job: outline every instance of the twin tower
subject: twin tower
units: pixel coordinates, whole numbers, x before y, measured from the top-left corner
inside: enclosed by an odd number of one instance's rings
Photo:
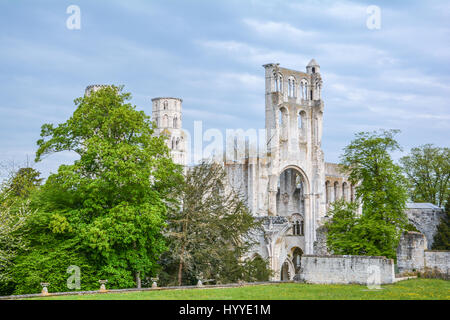
[[[165,135],[167,138],[166,143],[170,150],[173,161],[177,164],[187,166],[186,135],[182,129],[182,99],[167,97],[160,97],[152,99],[152,115],[151,119],[156,123],[155,135]],[[93,92],[95,92],[108,85],[89,85],[85,91],[85,95],[88,96]]]

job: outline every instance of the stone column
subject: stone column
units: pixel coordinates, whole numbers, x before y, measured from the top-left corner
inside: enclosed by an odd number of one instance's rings
[[[311,212],[311,198],[309,194],[305,194],[305,201],[304,199],[305,207],[305,254],[313,254],[312,238],[311,237],[313,234],[313,224],[314,226],[313,218]]]

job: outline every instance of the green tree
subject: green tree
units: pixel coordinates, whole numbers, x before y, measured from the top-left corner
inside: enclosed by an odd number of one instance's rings
[[[433,250],[450,250],[450,197],[448,198],[447,198],[445,210],[445,214],[437,228],[437,231],[434,237],[434,239],[432,247]]]
[[[410,197],[413,202],[427,202],[432,203],[438,206],[444,206],[446,201],[450,195],[450,148],[444,148],[436,147],[430,143],[416,148],[411,149],[409,155],[401,158],[400,161],[406,174],[412,185],[410,189]]]
[[[10,172],[10,178],[3,182],[0,188],[0,295],[11,294],[14,286],[12,272],[13,262],[19,252],[27,247],[26,234],[30,231],[25,228],[27,220],[32,214],[29,197],[31,193],[37,189],[42,179],[39,179],[40,172],[28,167]]]
[[[0,295],[9,294],[12,287],[13,278],[11,274],[11,269],[15,258],[20,251],[27,247],[27,243],[24,236],[26,231],[24,227],[28,218],[32,212],[29,206],[29,201],[24,201],[19,204],[9,202],[7,192],[6,194],[2,192],[0,195],[0,273]],[[8,204],[4,205],[7,200]]]
[[[341,166],[343,171],[349,174],[349,181],[356,186],[356,199],[362,206],[362,213],[360,217],[357,216],[353,205],[347,205],[340,203],[335,204],[331,212],[337,215],[329,223],[328,244],[333,251],[345,254],[374,255],[383,255],[391,258],[395,257],[397,244],[401,233],[407,225],[407,218],[405,214],[407,195],[407,182],[399,166],[394,163],[389,153],[401,149],[394,137],[398,130],[376,132],[363,132],[356,134],[355,138],[344,150],[341,160]],[[339,232],[347,232],[349,235],[340,235]]]
[[[40,172],[30,167],[25,167],[19,169],[13,176],[8,183],[7,187],[12,196],[22,198],[27,198],[33,190],[40,186],[43,179],[38,177],[40,177]]]
[[[181,210],[173,210],[169,217],[168,236],[170,240],[170,249],[162,258],[162,263],[164,267],[162,275],[166,282],[172,284],[195,283],[198,276],[224,283],[248,279],[258,275],[249,275],[247,267],[251,266],[261,274],[268,268],[258,261],[246,260],[245,257],[254,243],[253,236],[260,226],[260,222],[255,220],[244,203],[236,192],[225,187],[226,173],[221,165],[213,163],[204,162],[192,168],[186,174],[185,183],[181,189],[182,205]]]
[[[172,189],[183,180],[180,167],[173,163],[163,137],[156,137],[150,118],[127,102],[132,96],[128,93],[122,93],[122,87],[107,86],[89,95],[75,99],[76,110],[66,122],[55,127],[50,124],[43,124],[35,161],[40,161],[44,156],[61,151],[73,151],[80,157],[71,165],[61,165],[57,173],[50,176],[35,201],[38,211],[31,224],[35,227],[30,240],[42,254],[46,253],[45,242],[57,249],[60,254],[68,258],[65,264],[58,265],[59,275],[71,264],[77,262],[90,266],[87,272],[106,279],[111,287],[140,287],[142,278],[155,273],[158,268],[157,259],[166,248],[162,232],[165,224],[168,203],[176,202]],[[20,258],[25,273],[39,257]],[[62,286],[63,278],[54,277],[57,282],[56,287]],[[47,270],[57,262],[40,265]],[[47,233],[51,239],[41,237]],[[33,281],[37,283],[38,275]]]

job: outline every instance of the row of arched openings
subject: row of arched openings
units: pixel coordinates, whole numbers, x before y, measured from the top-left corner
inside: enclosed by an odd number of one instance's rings
[[[293,235],[298,236],[304,236],[304,222],[303,220],[299,221],[298,220],[293,223]]]
[[[288,135],[289,125],[289,114],[286,108],[282,106],[279,110],[279,115],[278,119],[279,123],[279,127],[281,128],[281,137],[287,139]],[[305,128],[306,120],[306,113],[303,109],[297,113],[297,125],[298,129],[302,129]]]
[[[298,94],[300,94],[301,99],[306,100],[312,100],[312,89],[307,79],[301,79],[299,84],[294,76],[290,76],[287,81],[287,89],[288,97],[297,98]],[[284,85],[283,76],[279,73],[273,75],[274,79],[274,88],[276,92],[284,93]],[[320,84],[316,82],[316,89],[320,89]]]
[[[333,183],[332,185],[330,181],[326,181],[325,185],[326,197],[326,203],[329,204],[337,200],[341,199],[352,202],[355,200],[354,190],[354,186],[345,182],[341,184],[337,181]]]
[[[164,101],[163,104],[163,110],[169,110],[169,106],[168,101]],[[177,106],[177,102],[174,102],[174,107],[176,110]]]
[[[170,118],[166,113],[161,119],[160,127],[168,128],[170,123],[172,124],[171,128],[179,128],[179,121],[177,117],[175,116],[170,122]]]

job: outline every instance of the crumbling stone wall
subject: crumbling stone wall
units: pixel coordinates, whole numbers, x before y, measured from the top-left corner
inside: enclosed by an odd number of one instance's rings
[[[314,241],[314,254],[317,255],[331,255],[331,253],[328,248],[327,245],[327,235],[328,229],[324,226],[322,226],[316,229],[316,241]]]
[[[450,276],[450,251],[433,251],[427,250],[424,252],[425,264],[425,269],[432,271],[437,271],[442,274],[446,276],[447,280]]]
[[[424,266],[424,251],[427,247],[427,241],[425,237],[422,233],[416,232],[405,232],[401,236],[397,250],[397,265],[399,273],[409,272],[413,272],[423,270]]]
[[[408,203],[406,212],[408,219],[417,229],[417,230],[425,235],[427,242],[427,249],[430,250],[432,246],[437,229],[444,215],[444,210],[430,203]]]

